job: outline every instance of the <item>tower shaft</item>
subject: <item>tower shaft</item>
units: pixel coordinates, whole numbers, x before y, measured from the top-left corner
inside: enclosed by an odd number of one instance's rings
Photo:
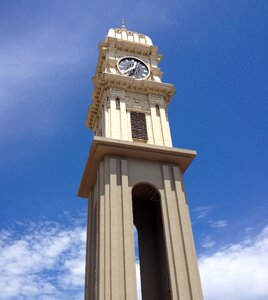
[[[85,300],[137,300],[137,265],[140,264],[142,300],[202,300],[203,298],[188,207],[183,184],[183,174],[196,156],[196,151],[173,148],[167,113],[168,105],[175,91],[173,85],[161,82],[162,74],[158,66],[161,56],[148,37],[128,30],[123,26],[121,29],[111,29],[104,43],[100,44],[100,53],[95,76],[93,80],[94,84],[93,101],[89,109],[86,124],[94,133],[94,137],[78,194],[81,197],[89,199],[86,258]],[[139,258],[135,257],[134,227],[138,233],[136,244],[139,249]]]

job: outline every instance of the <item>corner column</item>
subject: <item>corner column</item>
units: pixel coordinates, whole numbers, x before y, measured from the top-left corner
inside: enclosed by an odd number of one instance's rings
[[[185,263],[185,255],[183,246],[183,242],[181,236],[181,230],[179,222],[179,217],[174,190],[174,185],[172,181],[170,166],[166,165],[161,166],[163,170],[164,190],[165,195],[162,201],[162,206],[164,226],[167,248],[168,263],[169,267],[171,286],[171,290],[173,299],[190,300],[191,298],[189,289],[189,285],[187,271]]]
[[[134,232],[131,189],[128,180],[128,160],[115,157],[106,156],[99,166],[98,175],[89,204],[89,220],[87,254],[87,264],[86,281],[85,300],[137,300],[136,274],[135,261]]]
[[[127,160],[121,160],[121,173],[122,195],[123,231],[124,258],[124,263],[125,293],[125,300],[137,300],[137,294],[136,271],[135,263],[134,234],[133,214],[132,209],[132,199],[131,190],[129,186],[128,177],[128,164]]]
[[[190,220],[189,210],[188,207],[184,190],[183,179],[181,171],[178,167],[173,167],[173,173],[175,186],[176,198],[178,209],[182,236],[185,255],[185,259],[187,267],[187,271],[189,280],[189,286],[191,294],[191,299],[196,300],[202,300],[203,296],[199,271],[195,249],[193,235]]]
[[[172,144],[170,130],[166,116],[166,109],[164,107],[160,106],[160,114],[161,124],[163,135],[163,140],[164,146],[171,147],[172,147]]]

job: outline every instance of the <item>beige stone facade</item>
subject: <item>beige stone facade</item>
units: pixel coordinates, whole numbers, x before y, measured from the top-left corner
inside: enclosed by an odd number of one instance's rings
[[[142,295],[143,300],[203,300],[189,213],[183,183],[183,174],[196,155],[196,151],[173,148],[167,114],[168,105],[175,90],[172,84],[161,83],[162,74],[158,66],[161,56],[149,38],[141,34],[129,31],[124,27],[120,29],[110,29],[105,41],[99,45],[100,53],[95,76],[93,80],[94,84],[93,100],[89,110],[86,123],[94,132],[94,138],[78,193],[80,197],[89,198],[87,245],[86,258],[85,300],[137,300],[137,292],[134,241],[134,224],[139,235]],[[137,57],[146,63],[150,71],[150,76],[142,81],[118,72],[118,61],[125,56]],[[131,112],[138,112],[145,115],[146,138],[138,139],[133,134],[134,123],[131,117]]]
[[[127,141],[133,141],[131,133],[130,115],[131,111],[141,112],[145,113],[148,135],[148,144],[166,146],[172,147],[172,143],[168,119],[166,111],[166,105],[161,95],[157,95],[133,92],[128,92],[123,89],[110,87],[108,90],[103,93],[102,106],[94,124],[94,128],[93,129],[96,136],[100,136]],[[156,104],[159,108],[159,114],[156,113]],[[117,105],[116,101],[119,101],[119,105]]]

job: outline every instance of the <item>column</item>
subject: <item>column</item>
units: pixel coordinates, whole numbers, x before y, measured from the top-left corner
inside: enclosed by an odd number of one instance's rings
[[[118,218],[119,208],[117,204],[117,186],[116,159],[112,158],[109,158],[109,162],[110,174],[109,173],[110,181],[110,228],[111,232],[110,241],[111,251],[110,256],[111,254],[110,264],[111,272],[110,276],[111,288],[111,300],[116,300],[120,299],[119,294],[119,288],[120,290],[119,281],[119,269],[118,242],[119,238],[118,233]]]
[[[110,122],[111,134],[111,138],[117,138],[117,127],[120,127],[115,124],[119,121],[121,121],[116,118],[116,100],[114,99],[110,99]]]
[[[105,298],[105,208],[104,179],[105,181],[104,172],[104,162],[101,162],[99,168],[99,250],[98,283],[98,294],[97,299],[100,300],[104,300]]]
[[[167,245],[167,250],[170,273],[173,299],[191,300],[189,286],[187,270],[185,262],[185,256],[183,244],[181,234],[181,230],[179,220],[179,216],[177,208],[175,196],[172,187],[172,178],[170,175],[170,167],[166,165],[163,165],[163,172],[164,186],[165,196],[162,200],[163,204],[162,208],[165,215],[164,222],[164,229],[166,233]]]
[[[152,125],[154,140],[155,145],[162,145],[162,132],[158,130],[158,118],[156,114],[156,108],[154,106],[150,105],[151,116],[152,120]]]
[[[146,118],[147,131],[148,137],[148,143],[150,144],[154,144],[154,138],[153,133],[152,122],[151,115],[148,113],[145,114]]]
[[[104,250],[104,257],[105,279],[104,277],[105,283],[105,294],[104,299],[106,300],[110,300],[111,298],[111,285],[110,278],[111,274],[110,257],[111,257],[110,250],[111,241],[110,237],[111,233],[110,220],[110,186],[109,165],[109,158],[105,156],[104,163],[104,170],[105,184],[104,191],[105,195],[104,210],[104,225],[105,229]],[[100,300],[104,300],[102,299],[100,298]],[[94,300],[96,299],[91,299]]]
[[[166,115],[166,111],[165,108],[160,106],[159,111],[160,109],[161,128],[162,126],[163,138],[164,146],[171,147],[172,147],[172,145],[170,131],[167,121]]]
[[[104,124],[104,137],[110,138],[111,137],[110,126],[110,116],[109,112],[110,108],[110,104],[109,99],[104,103],[104,119],[103,117],[104,121],[103,120]]]
[[[121,173],[122,195],[122,203],[123,225],[123,233],[124,255],[124,267],[125,289],[125,300],[137,300],[136,279],[135,256],[134,241],[134,227],[133,223],[132,202],[131,190],[130,190],[128,182],[128,164],[127,160],[121,160]]]
[[[122,99],[120,99],[120,110],[121,126],[121,139],[124,140],[128,141],[128,132],[127,119],[126,104],[124,100]]]
[[[185,259],[187,267],[187,271],[188,275],[191,294],[191,299],[196,300],[202,300],[203,298],[201,283],[198,266],[193,237],[188,207],[183,186],[183,181],[181,172],[178,167],[173,167],[173,172],[175,184],[175,189],[178,209],[181,228],[181,233],[184,245]]]

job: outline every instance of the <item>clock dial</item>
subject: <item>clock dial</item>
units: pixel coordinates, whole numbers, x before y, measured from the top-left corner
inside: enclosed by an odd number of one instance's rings
[[[149,75],[149,70],[147,66],[144,62],[137,58],[131,57],[123,57],[118,63],[118,68],[119,70],[123,75],[131,77],[137,79],[144,79],[148,77]]]

